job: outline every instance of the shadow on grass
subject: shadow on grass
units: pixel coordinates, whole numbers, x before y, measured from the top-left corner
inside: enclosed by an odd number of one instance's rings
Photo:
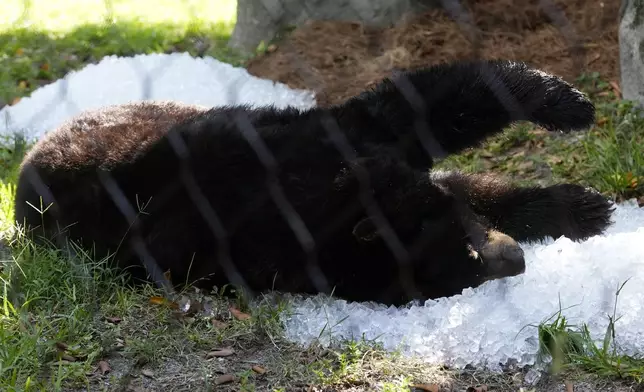
[[[243,65],[244,58],[234,52],[226,46],[232,28],[231,24],[217,23],[208,24],[201,22],[186,24],[177,24],[163,23],[150,24],[134,21],[118,21],[114,23],[82,25],[68,33],[58,35],[45,31],[26,28],[13,29],[0,33],[0,100],[0,105],[9,104],[22,97],[26,96],[39,87],[59,79],[70,71],[79,69],[88,64],[98,62],[107,55],[130,56],[138,54],[187,52],[194,56],[211,56],[234,65]]]

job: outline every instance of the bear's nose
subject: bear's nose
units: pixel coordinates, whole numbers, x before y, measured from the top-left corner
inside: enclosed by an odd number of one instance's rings
[[[503,248],[501,256],[507,267],[509,273],[515,270],[517,275],[518,274],[525,272],[525,265],[524,252],[518,244],[506,244]]]

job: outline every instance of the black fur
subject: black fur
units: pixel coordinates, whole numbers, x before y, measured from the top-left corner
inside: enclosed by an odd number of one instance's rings
[[[236,107],[205,109],[169,103],[128,104],[86,113],[66,123],[39,142],[24,160],[16,197],[16,220],[36,227],[45,222],[39,233],[63,246],[65,239],[82,240],[85,247],[94,247],[100,256],[115,250],[120,266],[158,265],[161,271],[170,270],[174,285],[198,279],[201,287],[234,283],[256,292],[270,290],[309,293],[334,291],[334,295],[350,300],[370,300],[399,305],[411,300],[453,295],[490,279],[522,273],[526,266],[517,241],[564,235],[577,240],[601,233],[610,224],[611,204],[599,194],[575,185],[559,185],[547,188],[516,188],[486,175],[428,172],[434,159],[476,144],[515,121],[528,120],[552,130],[575,130],[589,127],[594,121],[594,106],[579,92],[561,80],[510,61],[484,61],[435,66],[384,81],[375,88],[334,107],[307,110]],[[45,204],[54,203],[43,216],[27,204],[39,205],[42,195]],[[137,206],[146,203],[145,212],[137,215]]]

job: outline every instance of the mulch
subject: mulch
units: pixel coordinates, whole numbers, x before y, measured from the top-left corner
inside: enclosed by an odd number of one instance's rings
[[[618,15],[620,1],[613,0],[464,0],[462,10],[450,13],[444,10],[436,10],[408,16],[395,25],[384,28],[373,28],[357,22],[344,22],[311,20],[293,31],[264,54],[252,59],[247,65],[248,72],[256,76],[284,83],[293,88],[315,90],[318,104],[324,106],[340,103],[394,72],[463,59],[481,58],[485,59],[502,58],[522,61],[573,82],[584,72],[599,72],[603,79],[619,81]]]

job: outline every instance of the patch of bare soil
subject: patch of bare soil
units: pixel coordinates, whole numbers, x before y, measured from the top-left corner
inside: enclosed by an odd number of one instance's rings
[[[440,10],[409,16],[394,26],[376,29],[357,23],[313,20],[296,29],[265,53],[251,60],[247,65],[248,71],[256,76],[282,82],[293,88],[304,88],[316,91],[318,103],[323,106],[341,102],[397,70],[410,69],[462,59],[482,58],[486,59],[501,58],[523,61],[573,82],[582,72],[597,72],[609,80],[617,80],[619,68],[618,27],[619,1],[581,0],[466,0],[462,11],[450,13]]]

